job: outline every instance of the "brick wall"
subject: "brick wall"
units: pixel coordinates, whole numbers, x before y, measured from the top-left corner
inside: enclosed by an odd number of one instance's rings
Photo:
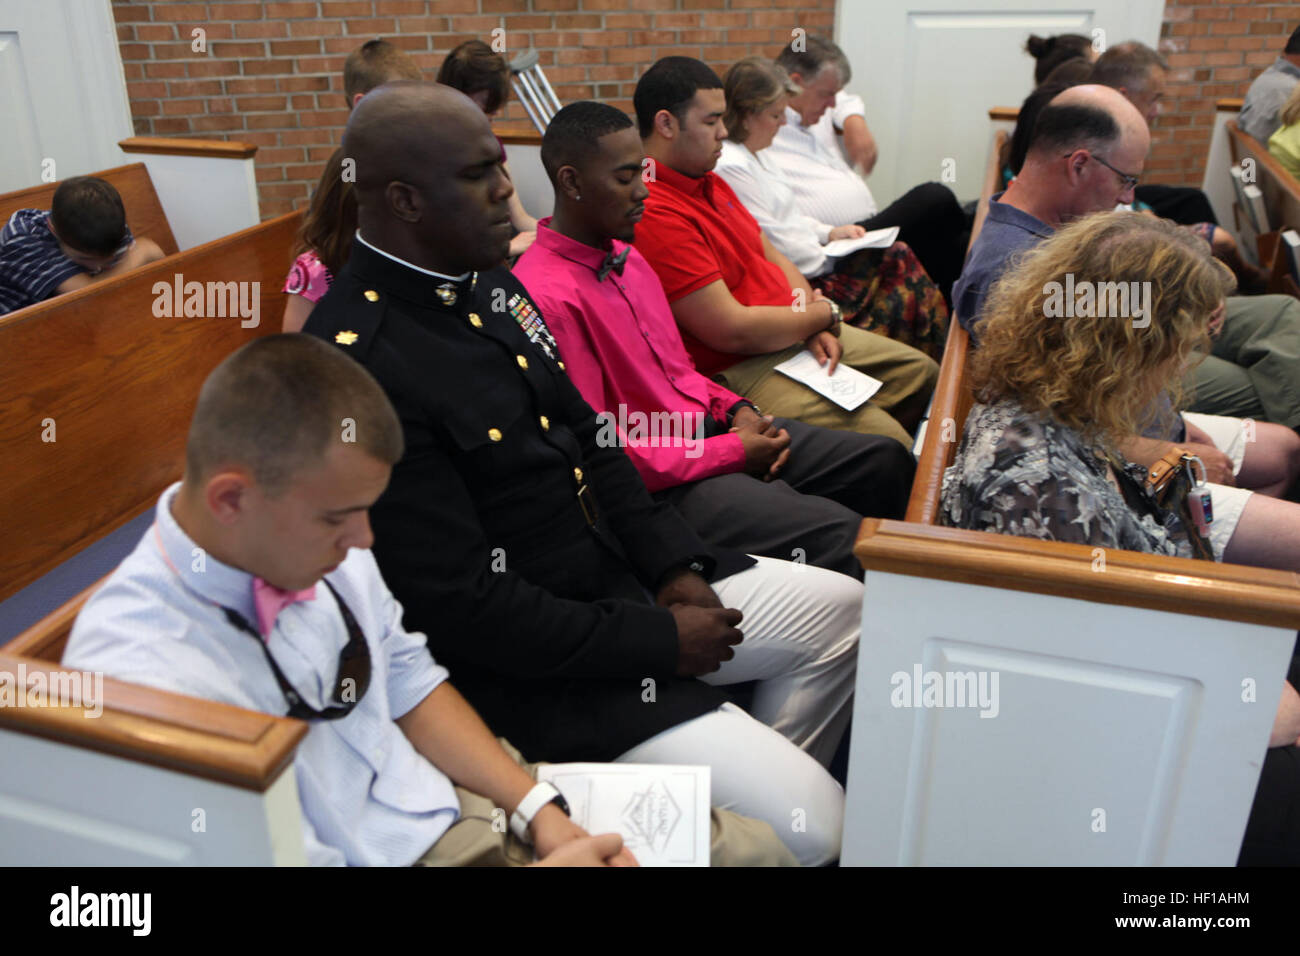
[[[1203,178],[1204,164],[1214,117],[1214,104],[1219,97],[1243,97],[1252,79],[1277,57],[1291,32],[1300,22],[1300,3],[1276,4],[1250,0],[1166,0],[1160,45],[1171,66],[1165,110],[1153,129],[1153,144],[1144,179],[1151,182],[1199,186]]]
[[[201,136],[257,143],[256,171],[262,215],[269,218],[306,203],[325,160],[338,144],[347,115],[341,76],[346,53],[375,36],[387,37],[408,51],[432,80],[447,51],[471,36],[491,43],[493,28],[504,26],[509,55],[534,46],[561,102],[594,97],[629,111],[636,78],[654,59],[667,54],[694,55],[721,69],[751,52],[775,53],[794,27],[830,34],[835,0],[299,0],[295,2],[154,2],[112,0],[136,135],[148,136]],[[192,50],[194,29],[205,30],[206,53]],[[514,102],[503,118],[526,118]]]

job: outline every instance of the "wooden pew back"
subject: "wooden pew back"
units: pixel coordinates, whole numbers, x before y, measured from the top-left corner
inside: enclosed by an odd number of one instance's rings
[[[1267,146],[1242,131],[1234,118],[1226,122],[1232,163],[1238,165],[1245,159],[1253,160],[1256,173],[1256,183],[1263,195],[1270,221],[1270,231],[1288,228],[1300,228],[1300,185],[1268,150]]]
[[[129,227],[136,238],[148,238],[157,243],[166,256],[178,252],[178,247],[147,169],[143,163],[134,163],[91,174],[110,183],[121,195]],[[52,182],[0,195],[0,223],[6,222],[15,211],[26,208],[50,209],[54,192],[60,183]]]
[[[973,402],[966,376],[970,336],[954,316],[950,324],[942,362],[922,440],[905,520],[927,524],[935,524],[938,516],[944,470],[952,463],[967,415]]]
[[[161,490],[180,476],[186,432],[201,383],[214,366],[249,339],[277,331],[283,308],[282,286],[302,213],[295,212],[159,261],[144,268],[0,318],[0,462],[0,526],[6,531],[6,546],[0,554],[0,599],[10,596],[89,544],[152,507]],[[241,317],[166,317],[179,275],[184,283],[250,283],[244,289],[249,305],[257,304],[258,325],[246,328]]]
[[[0,650],[0,679],[9,689],[0,703],[0,802],[0,865],[302,865],[306,862],[295,777],[289,769],[308,726],[302,722],[154,689],[60,666],[53,655],[89,591],[52,615],[57,624],[43,623]],[[198,828],[195,808],[202,808],[204,826]]]
[[[1297,574],[867,518],[854,551],[867,571],[853,725],[872,730],[851,740],[842,865],[1232,865],[1237,857],[1300,619],[1300,578]]]

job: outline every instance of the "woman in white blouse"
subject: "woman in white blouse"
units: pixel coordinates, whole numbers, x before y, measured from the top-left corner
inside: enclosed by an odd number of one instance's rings
[[[885,249],[863,249],[842,257],[828,257],[822,246],[831,240],[860,238],[865,232],[859,225],[831,226],[799,212],[791,186],[777,167],[765,162],[761,152],[769,146],[785,119],[786,97],[798,92],[783,68],[762,57],[749,57],[733,65],[724,80],[727,109],[723,119],[728,138],[715,171],[730,185],[774,245],[793,262],[810,283],[842,306],[845,321],[906,343],[940,359],[947,332],[948,310],[941,293],[908,245],[899,241]]]

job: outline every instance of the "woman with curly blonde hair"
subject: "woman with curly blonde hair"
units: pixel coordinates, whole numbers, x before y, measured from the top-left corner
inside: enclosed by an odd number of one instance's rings
[[[1123,211],[1085,217],[1060,229],[1007,270],[991,292],[970,372],[977,403],[967,418],[961,445],[944,481],[942,519],[957,527],[1189,557],[1193,547],[1180,517],[1157,506],[1142,489],[1147,470],[1124,455],[1160,407],[1172,416],[1185,366],[1206,348],[1210,327],[1219,320],[1232,277],[1196,238],[1168,222]],[[1216,514],[1208,535],[1217,559],[1300,571],[1300,504],[1211,484]]]
[[[1087,217],[1064,227],[1020,260],[992,289],[970,374],[975,398],[954,463],[945,474],[940,522],[962,528],[1189,557],[1188,535],[1180,516],[1157,505],[1144,488],[1145,468],[1126,461],[1119,447],[1144,426],[1161,392],[1176,389],[1187,361],[1204,342],[1232,281],[1201,241],[1169,222],[1123,211]],[[1239,860],[1240,865],[1300,863],[1300,711],[1299,656],[1294,658],[1281,698]],[[1300,548],[1300,505],[1251,494],[1234,537],[1259,533],[1263,523],[1293,563]]]

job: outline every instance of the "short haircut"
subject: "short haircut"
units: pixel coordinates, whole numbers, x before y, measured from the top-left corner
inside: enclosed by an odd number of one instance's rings
[[[1089,82],[1117,89],[1122,87],[1131,90],[1145,90],[1151,71],[1155,69],[1166,70],[1169,64],[1161,55],[1151,48],[1137,41],[1128,41],[1108,48],[1093,65]]]
[[[78,252],[96,256],[110,256],[120,248],[125,238],[127,225],[123,203],[117,190],[109,183],[96,177],[78,176],[63,181],[54,192],[51,210],[51,222],[60,239]]]
[[[1120,137],[1120,128],[1114,117],[1101,108],[1084,104],[1055,105],[1047,104],[1040,112],[1030,137],[1026,153],[1053,152],[1068,153],[1080,148],[1094,150],[1113,145]]]
[[[604,136],[633,126],[632,120],[622,111],[603,103],[592,101],[578,101],[565,106],[553,116],[542,139],[541,159],[550,180],[554,184],[559,170],[564,165],[577,165],[595,149],[597,141]]]
[[[783,67],[763,57],[753,56],[739,61],[728,70],[724,78],[724,88],[726,96],[726,111],[723,118],[729,140],[743,143],[748,135],[748,119],[791,94],[797,94],[799,90]]]
[[[396,81],[421,81],[425,78],[409,55],[386,40],[376,39],[365,43],[348,55],[344,67],[344,90],[350,110],[357,94],[364,94],[386,83]]]
[[[305,333],[270,335],[248,343],[218,365],[202,386],[188,435],[186,451],[186,481],[202,482],[218,469],[235,466],[246,467],[268,496],[275,497],[287,491],[296,473],[318,464],[333,445],[344,441],[346,418],[356,443],[365,453],[392,466],[403,454],[403,434],[397,415],[381,387],[363,366],[333,346]]]
[[[723,89],[723,83],[716,73],[700,60],[682,56],[670,56],[659,59],[638,79],[633,99],[640,135],[646,139],[653,130],[655,117],[660,110],[667,110],[680,122],[698,90]]]
[[[484,112],[491,114],[501,107],[508,96],[510,69],[504,57],[490,48],[487,44],[475,39],[463,42],[452,50],[443,62],[437,75],[437,82],[455,88],[469,96],[486,91],[488,95],[483,105]]]
[[[836,66],[839,72],[841,85],[845,85],[851,80],[851,68],[847,58],[840,47],[826,37],[814,36],[805,36],[802,50],[796,51],[793,42],[785,44],[774,61],[791,75],[796,73],[806,78],[811,78],[821,71],[823,67],[829,64]]]
[[[1052,71],[1063,62],[1076,57],[1088,57],[1092,49],[1092,43],[1088,37],[1078,34],[1061,34],[1056,36],[1044,37],[1030,35],[1026,42],[1025,49],[1036,60],[1035,71],[1035,85],[1041,85]]]
[[[1283,52],[1286,54],[1300,54],[1300,27],[1297,27],[1291,34],[1285,47]]]

